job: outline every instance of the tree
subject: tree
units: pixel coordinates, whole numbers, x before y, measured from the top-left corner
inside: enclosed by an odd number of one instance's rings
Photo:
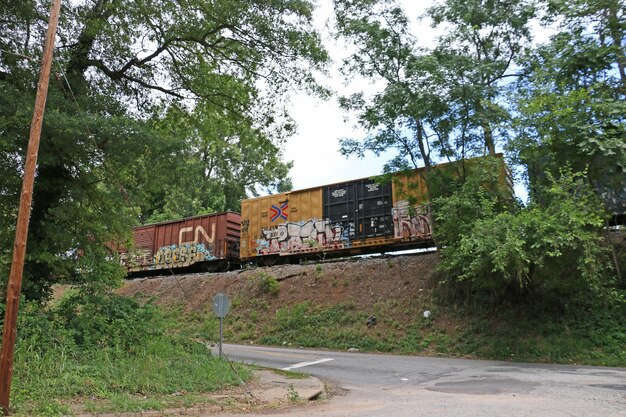
[[[503,83],[506,79],[520,76],[513,68],[528,45],[531,37],[529,22],[535,15],[535,9],[532,2],[513,0],[473,0],[467,1],[447,0],[442,4],[432,7],[428,13],[435,27],[444,25],[447,29],[445,35],[441,36],[434,52],[451,73],[449,82],[456,91],[456,97],[469,101],[468,109],[474,128],[479,127],[482,131],[483,142],[488,154],[494,155],[496,151],[495,128],[510,117],[503,104]]]
[[[486,153],[494,155],[496,151],[496,130],[510,117],[502,104],[503,80],[518,75],[511,70],[516,59],[527,44],[530,36],[528,24],[534,13],[533,7],[526,2],[512,1],[447,1],[430,9],[428,13],[434,27],[446,26],[446,34],[439,37],[436,47],[430,50],[417,46],[419,39],[411,33],[408,20],[402,9],[395,0],[364,1],[352,0],[335,0],[338,34],[348,39],[357,48],[344,65],[346,73],[363,76],[382,87],[380,92],[368,98],[361,92],[341,101],[344,108],[358,111],[360,124],[374,133],[362,141],[351,139],[344,141],[342,150],[346,154],[372,151],[378,154],[391,147],[398,148],[398,155],[389,168],[403,168],[423,162],[427,169],[440,159],[457,160]]]
[[[382,91],[369,98],[362,92],[341,99],[340,103],[344,109],[358,111],[359,123],[373,133],[364,140],[347,139],[342,141],[342,152],[346,155],[355,153],[363,157],[364,151],[371,151],[378,155],[390,148],[397,148],[398,156],[388,166],[389,170],[411,166],[415,168],[423,161],[428,170],[432,164],[430,145],[435,135],[425,127],[435,121],[441,112],[436,110],[436,104],[422,107],[422,103],[436,102],[441,105],[439,97],[430,93],[433,88],[428,69],[435,69],[435,63],[413,49],[415,39],[409,32],[408,21],[401,8],[394,2],[356,1],[335,1],[338,35],[348,39],[357,49],[344,63],[344,72],[347,76],[360,75],[382,86]]]
[[[318,90],[310,71],[323,67],[327,57],[311,24],[313,4],[306,0],[232,0],[210,1],[204,0],[149,2],[141,0],[86,0],[63,5],[54,72],[45,119],[29,237],[29,249],[24,290],[27,296],[37,298],[46,294],[50,283],[59,280],[95,280],[107,256],[104,243],[119,239],[140,216],[168,212],[162,208],[176,197],[154,192],[154,182],[173,183],[166,170],[153,169],[166,166],[156,150],[167,149],[175,156],[188,157],[200,156],[200,152],[175,148],[182,145],[201,146],[200,140],[190,140],[194,132],[180,134],[183,124],[172,130],[163,124],[173,121],[171,106],[179,108],[197,129],[201,120],[214,125],[215,132],[202,125],[205,144],[230,143],[227,152],[235,153],[241,143],[256,147],[255,151],[242,151],[234,173],[221,168],[210,186],[193,198],[220,201],[224,209],[255,187],[261,175],[243,176],[246,166],[267,163],[263,184],[284,180],[288,166],[278,160],[281,141],[289,131],[278,116],[285,106],[276,99],[293,87]],[[32,103],[46,12],[45,1],[0,2],[1,54],[0,61],[0,127],[3,177],[0,181],[0,237],[4,248],[8,248],[17,204],[19,178]],[[171,215],[216,207],[217,203],[201,201],[198,205],[171,211]],[[194,160],[196,174],[207,176]],[[180,139],[171,137],[176,128]],[[5,251],[0,258],[8,259]]]
[[[179,107],[171,107],[168,112],[158,123],[157,129],[164,138],[163,143],[146,150],[148,154],[141,160],[146,164],[150,164],[150,171],[144,170],[149,176],[143,180],[146,197],[141,213],[144,222],[161,221],[226,210],[239,211],[242,198],[247,195],[258,195],[259,187],[264,187],[268,190],[275,190],[282,184],[287,183],[287,174],[291,164],[281,162],[280,146],[261,130],[251,125],[250,121],[239,117],[227,118],[220,114],[216,114],[211,106],[198,105],[191,113]],[[175,180],[165,183],[161,180],[168,177]]]
[[[438,198],[434,201],[438,240],[441,244],[441,269],[447,273],[450,286],[480,300],[496,304],[518,301],[524,296],[530,295],[545,302],[553,308],[563,309],[569,304],[585,304],[603,297],[607,287],[615,284],[609,274],[609,260],[605,248],[600,244],[601,236],[600,231],[604,223],[600,202],[582,174],[565,169],[557,179],[548,173],[548,180],[542,191],[545,198],[541,201],[532,201],[528,206],[502,205],[508,201],[497,194],[498,187],[485,187],[499,182],[497,172],[487,159],[468,175],[468,179],[452,196]]]
[[[542,198],[540,191],[547,178],[545,172],[558,177],[560,168],[567,165],[577,172],[586,172],[587,179],[604,198],[607,208],[617,214],[626,210],[626,114],[623,40],[626,36],[626,7],[619,1],[594,2],[582,0],[573,2],[547,1],[548,23],[558,21],[560,31],[546,44],[535,49],[524,62],[525,77],[516,85],[517,112],[517,135],[512,147],[521,162],[528,165],[531,195],[536,199]]]
[[[402,168],[423,159],[429,173],[426,179],[435,218],[434,234],[449,281],[463,284],[475,294],[487,291],[496,296],[548,291],[563,304],[590,291],[603,290],[610,284],[608,257],[600,244],[604,215],[591,189],[612,197],[626,191],[624,111],[624,6],[619,1],[593,2],[586,0],[571,2],[556,0],[540,3],[509,0],[447,0],[427,10],[434,27],[446,28],[433,49],[419,48],[403,11],[395,0],[335,0],[338,33],[357,47],[344,66],[346,73],[362,75],[381,89],[370,97],[362,93],[343,99],[344,108],[358,111],[359,122],[372,133],[364,140],[349,139],[343,142],[344,153],[381,152],[395,146],[400,152],[391,165]],[[516,204],[502,192],[500,173],[489,157],[480,159],[471,170],[463,161],[467,156],[493,155],[500,144],[530,170],[531,199],[527,207]],[[530,22],[542,9],[546,20],[559,23],[561,31],[547,44],[531,49]],[[439,159],[457,159],[462,170],[446,177],[429,168]],[[567,270],[567,280],[558,273]]]

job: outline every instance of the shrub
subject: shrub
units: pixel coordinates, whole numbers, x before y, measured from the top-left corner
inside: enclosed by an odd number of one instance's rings
[[[264,293],[268,293],[272,295],[277,295],[280,289],[280,284],[278,280],[273,276],[264,272],[258,273],[258,282],[260,290]]]
[[[454,282],[461,283],[471,292],[489,296],[490,301],[500,301],[536,290],[564,305],[574,299],[583,300],[591,293],[598,294],[607,281],[608,258],[600,242],[600,234],[604,219],[601,204],[593,191],[584,180],[585,174],[563,171],[559,179],[550,178],[550,185],[543,190],[541,202],[532,202],[525,208],[508,210],[498,209],[498,200],[470,181],[452,196],[437,199],[436,233],[441,246],[442,268]]]
[[[144,344],[148,340],[163,333],[164,327],[161,317],[151,304],[141,305],[136,300],[111,293],[100,291],[93,292],[87,291],[78,291],[64,298],[53,311],[54,320],[62,325],[70,334],[77,346],[82,347],[116,347],[131,351]]]

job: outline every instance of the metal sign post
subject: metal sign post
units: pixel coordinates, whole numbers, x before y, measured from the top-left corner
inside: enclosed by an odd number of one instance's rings
[[[230,307],[230,301],[227,295],[222,293],[217,293],[213,299],[213,311],[216,316],[219,317],[219,357],[222,358],[223,327],[223,319],[229,311]]]

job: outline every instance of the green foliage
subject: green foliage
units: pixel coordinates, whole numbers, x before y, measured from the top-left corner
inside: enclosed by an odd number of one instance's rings
[[[31,301],[23,301],[20,310],[11,399],[13,414],[52,416],[68,414],[70,405],[74,411],[77,399],[87,400],[86,409],[98,412],[132,411],[187,406],[207,401],[199,395],[239,382],[227,363],[213,358],[205,346],[175,333],[179,324],[165,319],[166,315],[152,305],[143,306],[133,300],[110,294],[75,291],[63,299],[57,306],[47,307]],[[251,376],[248,369],[238,366],[237,373],[244,378]],[[170,395],[177,392],[189,393],[184,399]]]
[[[112,255],[101,249],[128,238],[130,227],[141,221],[156,221],[226,209],[237,210],[240,199],[263,188],[289,189],[288,164],[282,161],[281,149],[285,139],[295,131],[283,96],[291,87],[325,94],[312,77],[312,71],[322,69],[328,57],[312,24],[313,3],[306,0],[251,1],[241,0],[170,2],[131,2],[83,0],[65,4],[57,34],[57,47],[45,114],[29,235],[24,291],[28,299],[46,298],[53,283],[90,283],[102,278],[101,271],[114,268],[106,264]],[[0,221],[0,275],[7,275],[20,190],[20,183],[44,35],[49,1],[37,0],[17,4],[0,3],[0,97]]]
[[[626,122],[623,116],[626,111],[625,97],[626,79],[623,40],[626,35],[626,11],[623,2],[615,1],[596,2],[585,0],[571,2],[547,1],[547,18],[552,25],[558,23],[559,32],[529,54],[523,62],[525,76],[516,84],[514,95],[518,116],[515,121],[517,134],[510,147],[522,163],[528,166],[529,188],[534,198],[540,199],[542,187],[547,181],[545,170],[556,176],[562,167],[567,166],[578,172],[586,171],[589,181],[604,198],[607,209],[618,212],[626,208],[624,201],[626,184]]]
[[[63,299],[55,308],[54,312],[56,321],[64,327],[72,337],[78,347],[115,347],[129,352],[141,347],[144,341],[162,336],[164,325],[158,322],[159,317],[154,308],[150,304],[142,305],[130,298],[118,296],[102,292],[91,292],[79,291]]]
[[[517,75],[512,72],[513,64],[528,45],[530,36],[529,23],[534,14],[533,2],[512,0],[484,1],[449,0],[429,9],[425,17],[430,18],[434,26],[445,28],[445,34],[438,38],[433,49],[420,44],[419,34],[411,32],[411,22],[397,0],[362,1],[334,0],[338,34],[353,44],[356,50],[344,63],[343,71],[350,77],[356,73],[382,86],[378,92],[363,91],[340,100],[342,107],[357,113],[359,122],[369,133],[363,140],[350,138],[342,140],[342,153],[363,156],[367,150],[378,155],[393,148],[398,154],[385,166],[386,172],[418,167],[422,160],[427,169],[439,160],[458,160],[473,156],[496,153],[496,142],[507,137],[506,128],[510,118],[509,111],[504,104],[504,80]]]
[[[274,276],[264,272],[262,272],[257,275],[258,285],[261,292],[273,295],[277,295],[280,290],[280,282]]]
[[[596,305],[592,307],[579,307],[565,312],[540,300],[532,299],[513,307],[496,311],[473,311],[460,337],[464,342],[460,349],[468,354],[497,359],[530,362],[594,364],[605,366],[621,366],[626,357],[623,347],[626,339],[623,330],[626,304],[613,296],[613,302],[607,305]]]
[[[281,149],[287,132],[270,135],[252,124],[251,120],[244,119],[240,115],[216,113],[209,103],[199,103],[191,113],[180,106],[172,107],[156,126],[165,141],[148,148],[142,162],[147,165],[144,191],[147,197],[141,208],[143,222],[155,222],[227,210],[239,212],[241,199],[248,195],[257,195],[259,186],[272,191],[281,185],[284,189],[289,188],[287,177],[291,164],[281,162]],[[177,179],[164,189],[163,176],[170,176]]]
[[[289,384],[288,389],[287,396],[290,402],[296,403],[302,400],[298,393],[295,389],[293,384]]]
[[[348,311],[342,304],[330,307],[312,306],[307,302],[288,307],[278,309],[271,328],[263,336],[259,342],[280,345],[289,343],[304,347],[330,347],[340,349],[347,349],[352,347],[361,348],[372,341],[364,339],[363,330],[354,324],[362,324],[366,328],[364,324],[367,316],[355,314]]]
[[[607,254],[600,244],[601,232],[605,217],[601,205],[593,191],[584,180],[584,175],[565,170],[559,179],[550,178],[550,186],[541,192],[545,197],[542,202],[533,202],[527,207],[517,210],[496,209],[497,201],[468,181],[457,194],[437,200],[437,223],[436,232],[441,245],[442,269],[474,293],[484,296],[491,302],[501,302],[523,294],[535,292],[549,300],[563,306],[571,302],[583,302],[601,294],[611,284]]]
[[[427,318],[416,312],[407,321],[407,305],[371,307],[379,318],[379,324],[369,329],[365,324],[369,314],[342,304],[330,306],[307,303],[295,304],[278,309],[276,315],[256,335],[234,332],[227,336],[231,342],[244,341],[281,346],[285,345],[343,350],[354,348],[364,351],[373,351],[433,355],[444,355],[530,362],[570,363],[611,366],[623,366],[626,362],[626,353],[623,348],[626,338],[623,329],[626,324],[626,304],[623,293],[615,292],[606,302],[566,309],[538,297],[526,297],[516,304],[507,306],[480,304],[475,308],[467,306],[460,312],[450,307],[449,299],[436,298],[428,308],[436,313]],[[259,322],[247,313],[237,317],[232,326],[244,327],[248,321],[258,328]]]

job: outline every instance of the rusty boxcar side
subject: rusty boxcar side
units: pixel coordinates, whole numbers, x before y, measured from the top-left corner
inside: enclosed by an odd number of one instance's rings
[[[218,267],[225,265],[230,261],[238,259],[238,252],[241,218],[238,213],[230,212],[223,212],[186,218],[181,220],[164,222],[137,227],[133,231],[134,248],[129,251],[123,251],[120,255],[120,261],[130,272],[166,270],[191,267],[200,265]]]

